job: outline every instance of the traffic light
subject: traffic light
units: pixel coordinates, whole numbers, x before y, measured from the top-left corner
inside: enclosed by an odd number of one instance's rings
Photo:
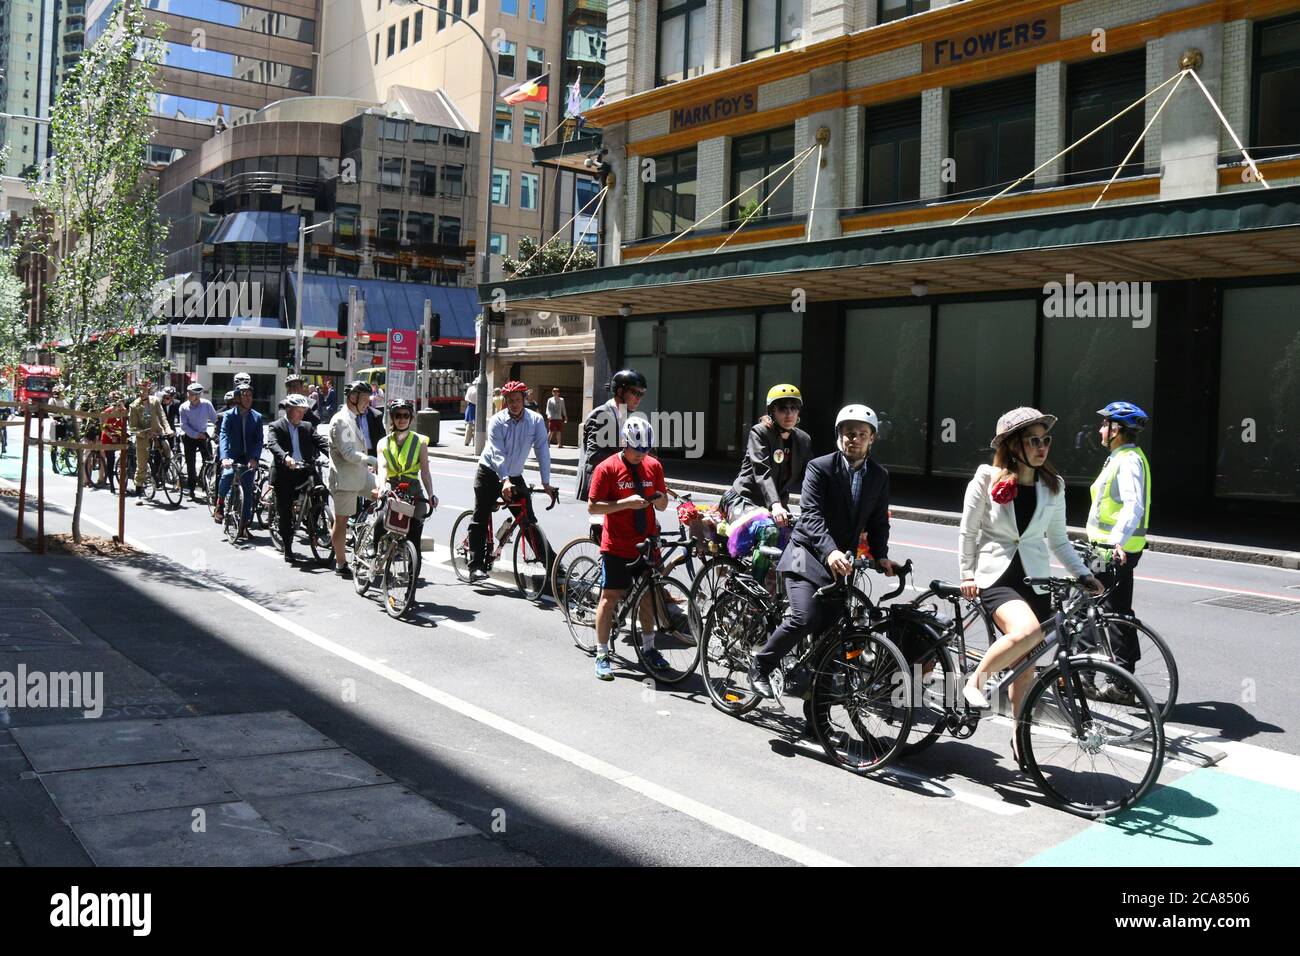
[[[437,342],[441,337],[441,320],[440,313],[432,312],[430,315],[430,320],[429,345]]]
[[[337,317],[337,334],[342,337],[346,338],[348,334],[349,318],[349,305],[347,300],[339,302]]]

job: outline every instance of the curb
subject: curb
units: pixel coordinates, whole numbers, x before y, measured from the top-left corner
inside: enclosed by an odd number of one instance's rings
[[[1186,539],[1148,536],[1147,547],[1150,551],[1186,556],[1207,558],[1288,569],[1300,569],[1300,552],[1292,552]],[[891,515],[901,519],[957,527],[960,523],[960,513],[894,505],[890,506]],[[706,482],[673,480],[673,488],[694,493],[720,495],[730,486]],[[473,463],[476,458],[431,448],[430,456]],[[552,474],[574,476],[578,472],[574,466],[552,464]],[[1072,537],[1083,539],[1085,535],[1084,528],[1071,527],[1067,529]],[[538,471],[536,464],[530,463],[525,466],[528,470]],[[796,494],[791,500],[799,500]]]

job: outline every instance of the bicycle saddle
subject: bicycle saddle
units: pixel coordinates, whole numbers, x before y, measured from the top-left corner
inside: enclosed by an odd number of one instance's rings
[[[961,590],[959,586],[948,583],[938,579],[930,581],[930,588],[940,597],[947,599],[952,599],[961,597]]]

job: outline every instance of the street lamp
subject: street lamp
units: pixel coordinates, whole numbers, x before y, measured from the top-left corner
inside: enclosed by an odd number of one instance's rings
[[[295,374],[301,375],[303,359],[303,340],[302,317],[303,282],[306,235],[316,229],[333,224],[333,217],[310,227],[306,226],[306,216],[300,216],[298,235],[297,266],[297,293],[295,297],[295,353],[294,368]]]
[[[499,87],[497,65],[492,50],[480,31],[462,16],[442,7],[436,7],[421,0],[391,0],[401,5],[414,4],[431,11],[441,17],[446,17],[465,24],[479,40],[485,51],[492,78],[493,90],[487,133],[489,148],[488,155],[489,177],[488,200],[485,219],[486,244],[483,253],[483,263],[482,274],[484,283],[491,280],[490,264],[492,236],[492,199],[491,194],[494,160],[494,137],[491,122],[499,96]],[[487,402],[487,348],[488,326],[487,317],[484,313],[479,331],[479,364],[476,412],[478,416],[484,415]],[[475,447],[478,454],[484,449],[486,428],[475,427]]]

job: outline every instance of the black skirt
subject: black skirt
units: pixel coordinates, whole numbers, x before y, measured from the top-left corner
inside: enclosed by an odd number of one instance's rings
[[[994,584],[980,590],[981,602],[991,615],[1000,606],[1009,602],[1018,600],[1026,602],[1040,623],[1053,615],[1048,595],[1040,595],[1024,582],[1026,576],[1018,552],[1013,557],[1008,567]]]

